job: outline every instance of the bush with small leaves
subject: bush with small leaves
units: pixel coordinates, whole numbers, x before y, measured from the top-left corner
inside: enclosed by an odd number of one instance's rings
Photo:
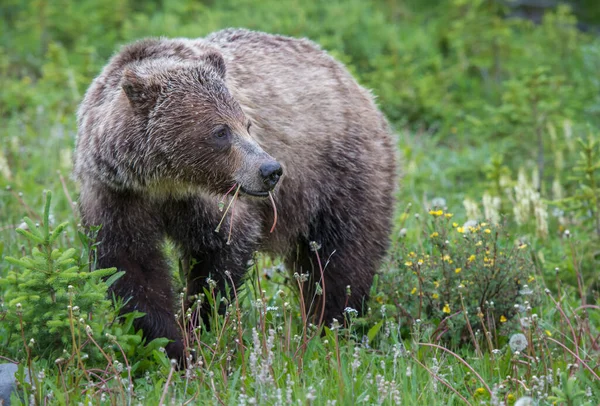
[[[51,356],[86,340],[86,332],[102,332],[107,321],[114,319],[114,311],[107,297],[107,290],[110,284],[122,274],[113,269],[90,270],[90,264],[82,262],[80,252],[74,248],[56,248],[57,240],[66,229],[68,222],[59,224],[53,231],[50,227],[50,212],[51,194],[47,191],[42,224],[36,224],[27,216],[24,220],[24,225],[17,229],[18,233],[26,238],[28,244],[31,248],[30,253],[20,258],[6,257],[6,261],[12,266],[4,278],[0,279],[0,287],[5,291],[4,296],[6,311],[2,345],[10,349],[10,354],[18,356],[24,349],[24,343],[34,339],[36,353]]]
[[[428,221],[417,223],[423,238],[418,252],[400,240],[394,254],[394,266],[382,276],[382,292],[378,295],[385,295],[395,300],[398,315],[411,323],[417,319],[435,326],[432,339],[448,340],[455,344],[477,341],[490,335],[495,336],[501,326],[538,301],[534,266],[525,242],[514,242],[501,226],[483,222],[470,221],[461,226],[455,221],[452,214],[437,208],[429,210]]]

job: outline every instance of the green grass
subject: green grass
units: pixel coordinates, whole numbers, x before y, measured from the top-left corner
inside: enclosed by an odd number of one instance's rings
[[[26,403],[157,404],[289,404],[512,404],[525,395],[542,404],[597,404],[600,394],[597,230],[599,187],[594,182],[600,171],[598,145],[588,147],[589,163],[580,155],[586,151],[575,139],[600,140],[598,125],[600,39],[574,29],[574,16],[562,8],[550,14],[540,26],[500,18],[498,2],[452,0],[432,8],[415,1],[288,2],[236,0],[213,2],[172,1],[163,5],[152,2],[106,1],[103,7],[86,0],[79,2],[9,1],[0,14],[0,360],[16,362],[33,377],[34,385],[22,383]],[[90,243],[78,233],[77,186],[70,178],[71,156],[76,132],[75,111],[86,87],[119,45],[146,35],[197,37],[228,25],[312,38],[348,65],[349,69],[378,96],[379,104],[396,126],[403,171],[390,253],[373,287],[369,312],[359,319],[350,314],[339,328],[320,330],[303,319],[297,286],[302,282],[282,271],[278,260],[257,256],[244,289],[229,297],[227,314],[215,317],[215,329],[198,331],[188,338],[197,358],[186,371],[177,371],[160,349],[165,340],[145,344],[131,327],[132,316],[117,319],[114,308],[86,303],[100,287],[72,277],[73,292],[57,283],[56,294],[21,303],[21,311],[10,301],[33,290],[7,282],[26,271],[5,258],[34,257],[37,245],[15,231],[27,217],[44,226],[44,189],[53,192],[48,224],[51,231],[65,221],[68,225],[53,243],[43,244],[40,258],[52,266],[58,255],[74,247],[73,260],[81,272],[89,272]],[[59,310],[64,335],[52,345],[43,346],[45,336],[20,321],[40,319],[42,312],[64,299],[73,307]],[[522,293],[525,280],[519,280],[492,304],[470,298],[482,281],[493,284],[524,278],[532,293]],[[519,256],[495,264],[503,277],[490,277],[480,246]],[[499,199],[500,226],[488,226],[483,203],[484,194]],[[453,275],[443,274],[444,239],[448,238]],[[456,287],[447,297],[434,285],[451,280]],[[546,167],[542,180],[535,182],[540,150]],[[508,344],[523,334],[528,344],[517,352]],[[172,248],[168,245],[175,281],[181,280]],[[480,229],[468,232],[467,220],[479,220]],[[464,205],[466,198],[477,203],[479,215]],[[495,241],[485,235],[488,227],[499,232]],[[41,275],[36,289],[49,286]],[[205,300],[220,301],[208,290]],[[73,305],[91,311],[75,314]],[[431,297],[429,309],[421,304]]]

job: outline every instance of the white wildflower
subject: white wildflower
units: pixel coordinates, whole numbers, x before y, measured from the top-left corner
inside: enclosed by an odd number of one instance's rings
[[[525,335],[521,333],[517,333],[517,334],[512,335],[509,341],[509,345],[512,351],[515,352],[520,352],[524,350],[528,346],[528,342],[526,337]]]
[[[466,211],[467,217],[470,220],[476,220],[481,218],[481,213],[478,206],[477,202],[469,198],[466,198],[463,202],[463,207],[464,205]]]
[[[535,405],[534,400],[530,397],[525,396],[518,399],[514,404],[514,406],[531,406]]]
[[[500,221],[500,216],[499,212],[501,207],[501,200],[499,197],[490,195],[486,190],[483,196],[482,200],[484,211],[484,217],[494,224],[498,224]]]

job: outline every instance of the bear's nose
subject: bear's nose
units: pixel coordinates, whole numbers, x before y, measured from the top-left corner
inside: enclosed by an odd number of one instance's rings
[[[269,189],[273,189],[279,180],[279,179],[282,174],[282,170],[281,166],[278,162],[274,161],[270,161],[261,165],[259,169],[260,174],[265,184]]]

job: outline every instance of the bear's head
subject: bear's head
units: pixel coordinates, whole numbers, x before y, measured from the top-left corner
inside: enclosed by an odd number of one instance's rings
[[[275,187],[282,173],[281,165],[261,148],[251,135],[251,123],[229,91],[225,81],[226,67],[222,56],[216,52],[211,52],[192,62],[170,58],[142,60],[125,68],[121,81],[121,87],[129,102],[132,113],[145,128],[146,154],[151,155],[152,177],[159,182],[174,181],[197,186],[210,193],[224,194],[237,184],[242,192],[248,195],[264,197]]]

